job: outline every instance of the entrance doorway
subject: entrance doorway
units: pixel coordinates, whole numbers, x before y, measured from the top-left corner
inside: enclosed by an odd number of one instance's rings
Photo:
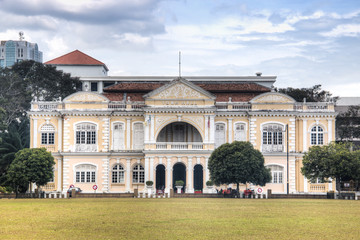
[[[156,168],[156,189],[159,190],[164,190],[166,185],[165,178],[165,166],[161,164],[159,164]]]
[[[182,163],[176,163],[173,167],[173,189],[176,190],[175,183],[176,181],[180,180],[184,181],[184,185],[183,190],[185,193],[186,179],[186,166]]]
[[[197,191],[202,191],[203,189],[203,169],[202,165],[198,164],[194,166],[194,190]]]

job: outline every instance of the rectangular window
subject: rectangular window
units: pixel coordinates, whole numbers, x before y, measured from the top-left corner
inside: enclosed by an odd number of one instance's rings
[[[115,172],[114,170],[112,177],[112,183],[117,183],[118,176],[118,172]]]
[[[91,182],[95,182],[95,172],[91,172]]]
[[[86,172],[86,182],[91,182],[90,176],[90,172]]]
[[[124,181],[124,172],[119,172],[119,183],[123,183]]]
[[[98,83],[96,82],[92,82],[91,85],[91,91],[94,92],[98,91]]]
[[[41,136],[41,144],[46,145],[47,143],[47,133],[42,133]]]
[[[81,182],[85,182],[85,172],[81,172]]]
[[[283,173],[282,172],[278,172],[278,183],[283,183]]]
[[[268,144],[267,139],[267,132],[263,132],[263,144],[266,144],[264,145]]]
[[[48,144],[54,144],[54,133],[48,133]]]
[[[318,144],[321,145],[323,144],[323,133],[319,133],[318,136]]]
[[[80,182],[80,172],[76,172],[76,182]]]
[[[311,145],[316,145],[316,133],[311,133]]]
[[[273,183],[278,183],[278,174],[279,173],[275,172],[273,174]]]

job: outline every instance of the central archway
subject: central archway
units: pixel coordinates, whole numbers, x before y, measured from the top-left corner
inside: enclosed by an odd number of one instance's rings
[[[161,130],[157,137],[156,142],[203,142],[202,137],[198,130],[195,127],[188,123],[184,122],[175,122],[167,125]]]
[[[165,186],[166,186],[165,173],[165,166],[161,164],[159,164],[156,168],[156,189],[159,190],[164,190]]]
[[[185,193],[186,181],[186,166],[182,163],[176,163],[173,167],[173,189],[176,190],[175,183],[176,181],[180,180],[184,181],[184,185],[183,190]]]

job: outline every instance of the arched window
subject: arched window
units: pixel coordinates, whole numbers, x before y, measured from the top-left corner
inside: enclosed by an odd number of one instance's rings
[[[46,124],[41,127],[41,144],[44,145],[52,145],[54,144],[54,140],[55,128],[50,124]]]
[[[95,183],[96,181],[96,166],[89,164],[83,164],[76,166],[75,170],[76,172],[76,182],[81,183]]]
[[[124,139],[124,124],[120,123],[116,123],[115,125],[114,123],[113,134],[113,150],[123,150],[125,148]]]
[[[323,128],[319,126],[314,126],[313,128],[312,126],[311,133],[311,145],[322,145],[324,142],[324,137]]]
[[[97,150],[96,144],[97,136],[96,126],[95,124],[87,123],[76,124],[76,151],[88,151],[92,152]]]
[[[283,174],[284,168],[282,166],[274,165],[270,165],[266,167],[270,169],[272,178],[271,183],[283,183]]]
[[[225,124],[221,123],[217,123],[215,126],[215,146],[216,148],[220,146],[225,143],[226,139],[225,136]]]
[[[144,183],[145,176],[145,172],[143,166],[139,164],[137,164],[133,169],[133,183]]]
[[[283,126],[279,124],[267,124],[263,126],[262,131],[262,151],[265,152],[282,152],[283,150]]]
[[[245,128],[245,124],[241,123],[237,123],[235,126],[235,139],[233,140],[238,141],[246,141],[246,135]]]
[[[144,141],[144,132],[143,123],[136,123],[134,124],[133,135],[133,149],[137,150],[141,150],[143,149]]]
[[[120,164],[116,164],[112,169],[112,183],[124,183],[124,169],[122,165]]]

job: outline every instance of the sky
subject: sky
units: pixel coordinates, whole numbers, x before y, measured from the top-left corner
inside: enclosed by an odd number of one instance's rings
[[[302,88],[321,84],[323,89],[330,91],[335,96],[360,96],[360,0],[130,0],[0,0],[0,40],[18,40],[20,31],[24,32],[25,41],[36,42],[43,53],[44,62],[68,53],[77,49],[105,63],[109,69],[109,76],[177,76],[179,72],[179,51],[181,51],[181,76],[254,76],[256,72],[262,72],[263,76],[277,76],[275,87],[282,88],[287,87]]]

